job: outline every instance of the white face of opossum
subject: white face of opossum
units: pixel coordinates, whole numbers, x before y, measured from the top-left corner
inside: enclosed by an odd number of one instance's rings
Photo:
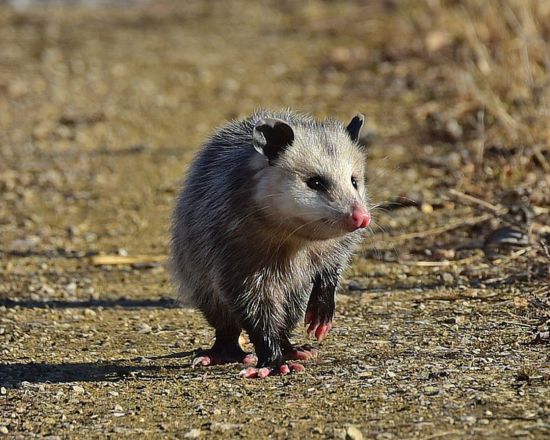
[[[255,147],[264,157],[259,156],[254,158],[253,165],[258,167],[255,201],[263,208],[265,214],[278,223],[292,229],[294,235],[313,240],[335,238],[368,226],[371,218],[367,206],[364,178],[365,154],[356,143],[363,123],[363,115],[356,115],[345,130],[335,122],[323,123],[292,127],[286,122],[276,119],[263,119],[254,126],[253,141]]]

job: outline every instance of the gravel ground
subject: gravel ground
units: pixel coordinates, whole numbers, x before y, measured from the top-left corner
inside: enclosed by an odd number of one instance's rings
[[[236,1],[221,4],[162,1],[130,7],[15,8],[0,4],[0,433],[12,438],[222,438],[229,437],[256,438],[548,438],[550,434],[550,317],[548,144],[543,142],[545,126],[532,115],[510,113],[521,123],[531,117],[534,135],[520,149],[497,107],[483,106],[484,130],[472,128],[473,97],[454,90],[455,55],[467,53],[467,40],[447,35],[454,27],[437,28],[456,13],[451,4],[435,2],[370,2],[263,3]],[[181,178],[193,154],[215,126],[230,118],[245,116],[258,106],[277,108],[285,106],[347,120],[359,110],[368,116],[367,130],[362,140],[370,146],[369,183],[374,200],[382,204],[371,234],[357,254],[338,295],[335,328],[321,346],[319,358],[307,364],[306,373],[260,380],[242,380],[239,365],[191,368],[193,350],[210,345],[213,334],[199,313],[176,303],[164,261],[167,250],[169,216]],[[482,44],[499,44],[490,25]],[[295,341],[305,343],[305,332],[298,329]]]

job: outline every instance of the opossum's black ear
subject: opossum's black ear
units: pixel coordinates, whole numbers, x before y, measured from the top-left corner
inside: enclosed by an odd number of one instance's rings
[[[287,147],[291,145],[294,139],[294,131],[287,123],[281,120],[272,118],[259,120],[254,127],[253,134],[253,144],[256,150],[267,157],[270,162],[278,157]]]
[[[355,116],[354,116],[348,125],[346,129],[352,140],[352,141],[356,142],[359,138],[361,129],[363,125],[364,121],[364,115],[363,115],[359,113]]]

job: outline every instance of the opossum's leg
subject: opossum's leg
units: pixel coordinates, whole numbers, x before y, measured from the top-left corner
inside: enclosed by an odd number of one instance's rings
[[[240,373],[246,378],[262,378],[273,375],[284,375],[293,372],[300,372],[304,370],[303,366],[295,363],[287,364],[284,357],[280,327],[284,327],[284,313],[283,304],[262,300],[259,295],[245,295],[249,300],[242,300],[237,308],[241,317],[241,322],[255,348],[258,361],[256,368],[249,367]],[[249,312],[254,309],[254,314]]]
[[[282,349],[280,343],[277,332],[269,325],[252,325],[245,321],[244,323],[244,327],[248,334],[250,339],[254,346],[258,360],[257,367],[277,367],[283,363]]]
[[[283,356],[280,348],[276,350],[281,354],[276,357],[271,354],[265,354],[265,350],[269,350],[267,348],[262,346],[263,342],[260,342],[255,345],[258,356],[258,362],[256,367],[249,367],[241,371],[241,376],[248,378],[264,378],[268,376],[281,375],[286,375],[293,372],[299,373],[304,371],[304,366],[298,363],[287,363],[286,361],[291,359]],[[254,339],[251,335],[250,340],[254,342]]]
[[[338,285],[341,270],[337,267],[331,267],[325,269],[316,275],[313,281],[313,286],[305,316],[305,325],[308,326],[307,332],[309,337],[315,335],[316,339],[320,342],[332,328],[332,319],[334,315],[335,305],[335,292]]]
[[[226,333],[220,334],[217,330],[216,335],[216,339],[212,347],[206,350],[199,350],[193,360],[192,366],[200,366],[216,365],[230,363],[235,363],[254,364],[257,360],[254,354],[243,351],[238,341],[239,336],[228,338]]]
[[[285,375],[293,372],[297,373],[302,372],[305,370],[304,366],[298,363],[290,362],[285,361],[302,361],[311,359],[317,355],[317,350],[309,345],[299,346],[293,346],[286,335],[279,338],[282,352],[282,360],[271,366],[263,366],[258,361],[258,366],[255,368],[250,367],[241,371],[241,375],[247,378],[264,378],[268,376],[279,375]]]
[[[236,363],[253,364],[256,362],[256,358],[253,354],[243,351],[239,342],[239,337],[241,333],[241,327],[237,323],[237,319],[228,309],[223,303],[214,300],[213,297],[209,297],[209,301],[204,301],[198,305],[205,317],[212,327],[214,327],[216,332],[215,341],[212,347],[206,350],[198,350],[192,364],[193,366],[202,365],[200,366],[216,365],[228,363]]]

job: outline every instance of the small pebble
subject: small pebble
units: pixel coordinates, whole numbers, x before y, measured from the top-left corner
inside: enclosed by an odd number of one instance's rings
[[[424,393],[429,396],[435,395],[439,394],[439,390],[437,387],[431,386],[426,386],[424,389]]]
[[[66,292],[72,295],[74,295],[76,292],[77,288],[77,284],[75,282],[71,282],[65,286],[65,288]]]
[[[456,316],[454,317],[446,318],[444,321],[444,323],[449,324],[460,324],[464,323],[465,319],[463,316]]]
[[[90,309],[85,309],[83,313],[84,313],[85,316],[91,317],[95,317],[97,314],[94,310]]]
[[[86,391],[85,390],[82,386],[78,385],[74,385],[73,384],[72,389],[75,394],[82,394]]]
[[[116,404],[113,411],[113,416],[117,417],[121,417],[125,416],[125,413],[122,407],[123,406]]]
[[[42,284],[39,289],[41,293],[48,295],[52,295],[55,293],[55,289],[50,286],[46,284]]]
[[[23,239],[19,239],[15,240],[11,243],[9,248],[11,252],[20,253],[24,254],[29,252],[35,249],[40,242],[40,237],[32,235]]]
[[[443,284],[444,283],[445,285],[449,285],[454,283],[454,276],[450,273],[446,272],[442,272],[440,275],[440,278]]]
[[[8,434],[9,432],[8,428],[5,426],[0,426],[0,434]]]
[[[187,432],[184,436],[184,438],[193,439],[199,438],[201,434],[201,431],[198,429],[194,428]]]
[[[148,324],[144,323],[140,323],[138,327],[138,332],[143,334],[147,334],[152,332],[152,329]]]
[[[363,438],[364,438],[362,433],[357,427],[353,426],[349,426],[346,431],[346,440],[363,440]]]

